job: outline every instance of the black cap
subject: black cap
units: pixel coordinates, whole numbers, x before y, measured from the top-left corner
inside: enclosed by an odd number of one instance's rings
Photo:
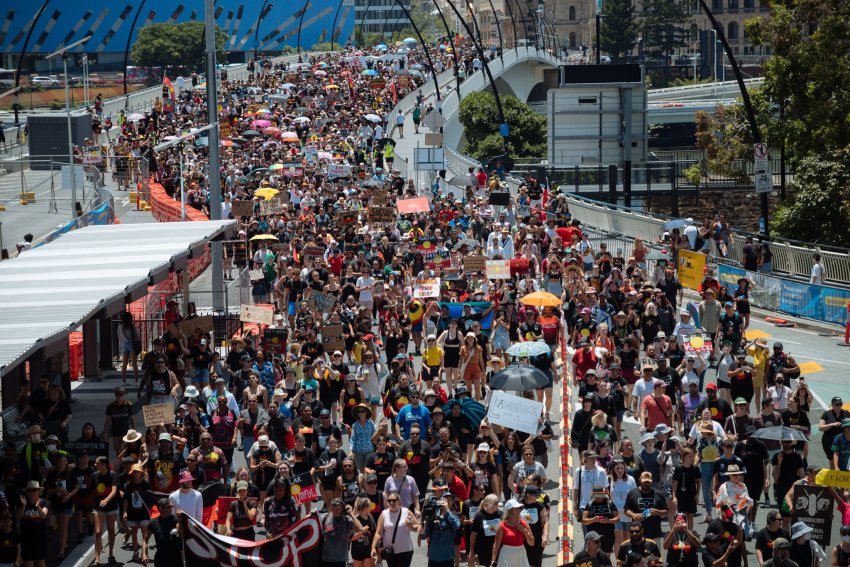
[[[593,394],[589,393],[588,393],[584,396],[583,400],[586,401],[593,401],[594,399],[594,398]]]

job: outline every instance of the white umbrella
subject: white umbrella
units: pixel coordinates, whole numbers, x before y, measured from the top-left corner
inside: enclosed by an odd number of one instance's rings
[[[145,118],[145,115],[140,113],[131,113],[127,118],[127,120],[132,122],[141,120]]]
[[[298,123],[306,123],[310,121],[310,119],[306,117],[302,116],[301,116],[294,119],[293,122]]]
[[[364,118],[369,121],[371,122],[378,123],[382,121],[381,117],[375,114],[366,114]]]
[[[403,43],[417,43],[417,40],[411,37],[409,37],[402,40]]]

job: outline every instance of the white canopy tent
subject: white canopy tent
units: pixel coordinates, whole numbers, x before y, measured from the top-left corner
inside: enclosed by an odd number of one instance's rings
[[[223,235],[237,225],[235,220],[197,222],[90,226],[71,232],[48,244],[28,251],[11,260],[0,263],[0,378],[39,349],[56,341],[66,340],[69,333],[103,310],[109,310],[124,304],[127,299],[143,296],[149,286],[166,278],[169,272],[184,268],[193,255],[200,253],[204,244]]]

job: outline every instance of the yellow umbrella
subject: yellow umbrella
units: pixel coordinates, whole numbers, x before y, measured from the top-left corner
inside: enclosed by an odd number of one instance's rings
[[[280,240],[275,236],[270,234],[260,234],[251,238],[250,241],[267,240],[271,240],[276,241]]]
[[[546,291],[538,291],[526,295],[520,299],[520,302],[525,305],[539,307],[560,307],[562,303],[558,297]]]
[[[268,201],[281,192],[277,189],[273,188],[263,188],[255,191],[254,195],[262,197]]]

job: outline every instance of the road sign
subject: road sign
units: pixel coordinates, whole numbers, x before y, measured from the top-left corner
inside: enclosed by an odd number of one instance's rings
[[[754,182],[757,193],[769,193],[773,190],[772,175],[769,164],[767,144],[762,143],[758,143],[754,145]]]
[[[444,156],[443,148],[425,148],[417,147],[414,156],[414,171],[438,171],[446,168]]]

